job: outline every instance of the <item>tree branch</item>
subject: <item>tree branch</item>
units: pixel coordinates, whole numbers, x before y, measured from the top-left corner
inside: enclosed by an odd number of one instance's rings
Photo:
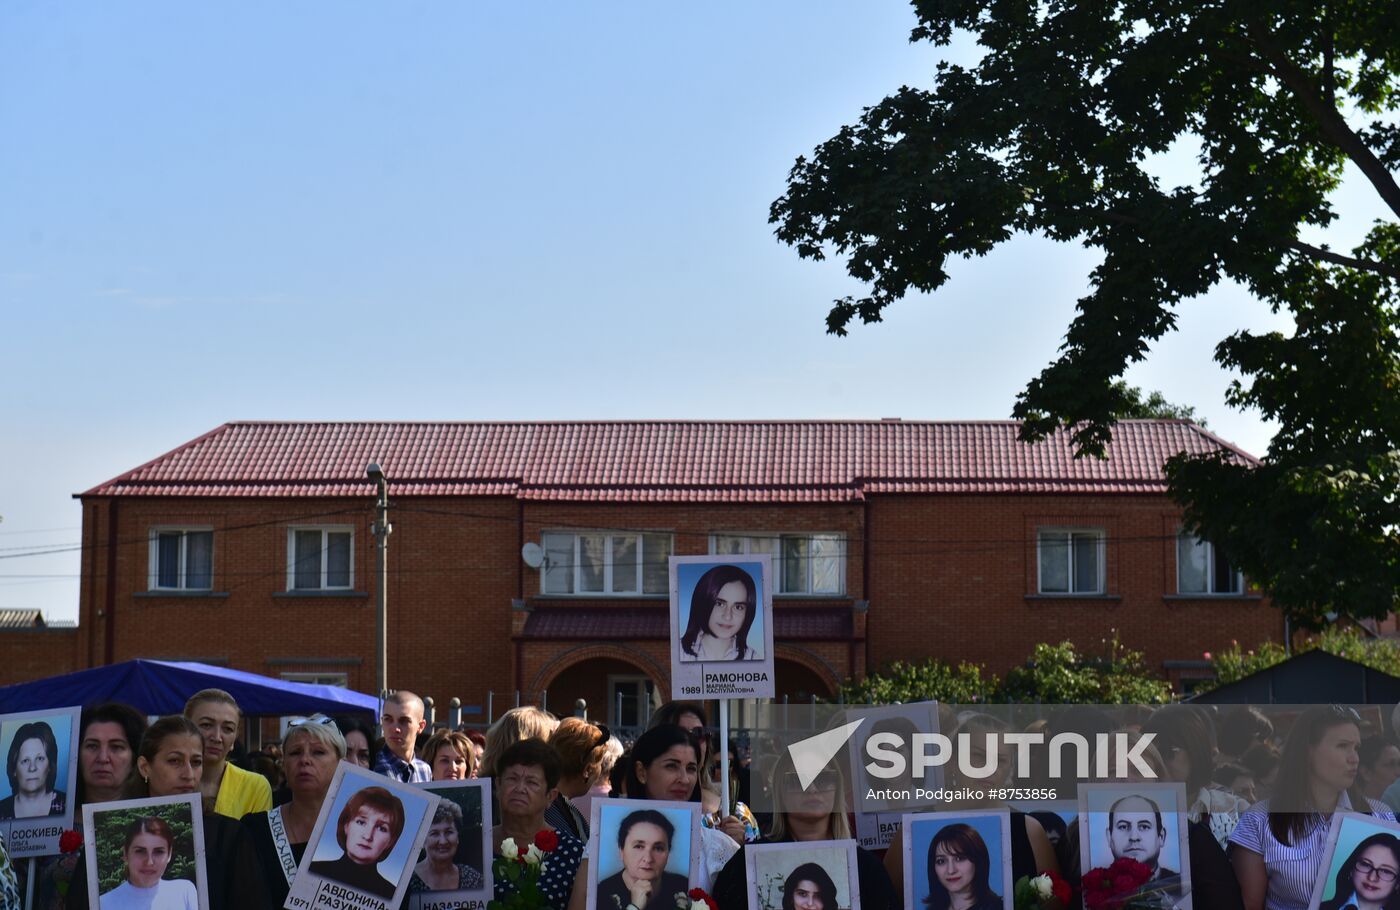
[[[1275,76],[1295,94],[1305,107],[1316,119],[1323,135],[1350,158],[1367,178],[1391,210],[1400,217],[1400,188],[1386,167],[1351,128],[1333,105],[1328,105],[1316,90],[1305,72],[1292,62],[1277,44],[1264,34],[1264,28],[1255,21],[1248,30],[1250,38],[1270,63]]]
[[[1400,270],[1385,263],[1372,260],[1364,260],[1348,256],[1296,240],[1285,242],[1286,247],[1304,255],[1331,263],[1400,279]]]

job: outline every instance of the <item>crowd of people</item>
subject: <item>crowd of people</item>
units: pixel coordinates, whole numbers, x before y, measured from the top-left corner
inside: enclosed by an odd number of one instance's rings
[[[486,730],[427,730],[422,699],[402,691],[387,698],[379,733],[363,719],[316,716],[291,723],[280,743],[250,754],[238,753],[241,714],[234,697],[217,689],[192,694],[183,712],[150,722],[134,708],[110,703],[82,711],[75,806],[136,797],[199,794],[202,811],[210,910],[282,907],[341,760],[403,783],[492,778],[494,828],[479,833],[498,855],[506,837],[526,844],[551,831],[558,845],[546,857],[538,887],[555,910],[584,908],[592,801],[604,795],[638,801],[616,836],[622,867],[610,882],[619,906],[650,910],[669,889],[665,860],[677,833],[648,801],[694,802],[702,822],[696,877],[723,910],[746,907],[745,846],[848,839],[853,831],[850,770],[837,760],[804,786],[789,754],[773,741],[752,766],[738,741],[729,775],[718,774],[717,742],[702,704],[670,703],[653,713],[649,728],[625,742],[602,724],[571,716],[560,721],[536,707],[517,707]],[[1283,736],[1258,709],[1241,707],[1218,714],[1194,705],[1173,705],[1152,710],[1072,708],[1025,728],[1039,732],[1123,733],[1157,780],[1181,782],[1188,797],[1186,856],[1196,910],[1304,910],[1325,867],[1328,816],[1344,809],[1392,821],[1400,801],[1400,746],[1349,708],[1319,705],[1295,715]],[[1078,824],[1055,813],[983,799],[957,808],[1007,808],[1012,818],[1010,862],[1017,877],[1051,869],[1075,883],[1079,876]],[[1361,842],[1337,872],[1331,909],[1395,910],[1400,904],[1400,839],[1380,833]],[[986,902],[986,849],[971,829],[929,846],[930,899],[953,910],[967,910]],[[464,834],[460,807],[444,799],[414,865],[408,892],[481,887],[480,872],[454,861]],[[868,910],[905,907],[902,834],[887,851],[857,850],[860,905]],[[134,825],[123,847],[125,893],[158,887],[170,852],[168,832],[150,818]],[[82,852],[42,858],[34,881],[35,907],[51,910],[89,906]],[[398,839],[404,821],[386,817],[379,852],[342,841],[341,881],[363,872],[366,890],[392,896],[394,883],[371,881],[376,863]],[[784,902],[802,910],[836,910],[827,881],[814,873],[797,882]],[[941,717],[946,729],[977,734],[1006,732],[1006,722],[982,713]],[[347,832],[359,813],[376,813],[374,786],[359,791],[336,823]],[[22,889],[10,864],[0,862],[0,908],[8,909]],[[15,782],[27,742],[11,749],[9,773]],[[516,887],[510,880],[494,881],[498,900]],[[187,900],[186,889],[167,887],[172,901]],[[294,864],[279,854],[279,840],[289,845]],[[750,811],[755,794],[767,812]]]

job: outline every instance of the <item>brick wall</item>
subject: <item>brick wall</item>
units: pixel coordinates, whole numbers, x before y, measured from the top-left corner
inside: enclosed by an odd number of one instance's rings
[[[641,663],[665,685],[666,643],[521,641],[513,601],[559,606],[600,600],[540,596],[539,572],[523,565],[519,548],[545,531],[617,528],[671,532],[679,555],[706,553],[711,533],[840,532],[848,543],[843,598],[778,597],[778,610],[869,601],[865,642],[779,642],[779,657],[803,668],[801,687],[888,662],[930,656],[979,662],[998,674],[1025,658],[1037,642],[1069,639],[1092,649],[1115,628],[1125,644],[1143,650],[1156,670],[1229,644],[1279,638],[1282,622],[1262,597],[1175,598],[1175,532],[1179,513],[1163,496],[874,496],[867,504],[605,504],[520,501],[513,498],[430,497],[393,499],[389,559],[389,685],[433,697],[443,717],[450,697],[483,707],[492,689],[498,714],[517,689],[548,688],[551,705],[567,714],[575,697],[603,698],[585,659]],[[372,692],[375,681],[374,549],[371,502],[346,499],[134,498],[85,500],[80,629],[37,639],[16,633],[0,639],[5,671],[18,678],[139,657],[202,659],[260,673],[344,673],[351,688]],[[1106,597],[1037,598],[1035,531],[1041,525],[1103,527],[1106,531]],[[288,526],[325,523],[353,529],[353,591],[327,596],[300,596],[287,593]],[[161,525],[215,527],[213,594],[199,596],[149,593],[150,530]],[[664,607],[664,598],[612,598],[608,602]],[[42,651],[18,643],[43,640]]]

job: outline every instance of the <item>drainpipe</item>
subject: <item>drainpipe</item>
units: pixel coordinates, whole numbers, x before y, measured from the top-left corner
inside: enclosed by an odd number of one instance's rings
[[[105,598],[106,610],[104,653],[104,665],[111,665],[114,661],[116,628],[117,630],[116,613],[117,553],[118,505],[119,501],[115,496],[109,500],[108,515],[106,584]]]
[[[868,604],[871,597],[870,585],[871,569],[871,502],[868,496],[862,492],[862,518],[863,522],[862,535],[862,598],[866,601],[868,610]],[[865,653],[865,672],[869,673],[871,669],[871,638],[870,621],[867,616],[865,631],[864,647]]]

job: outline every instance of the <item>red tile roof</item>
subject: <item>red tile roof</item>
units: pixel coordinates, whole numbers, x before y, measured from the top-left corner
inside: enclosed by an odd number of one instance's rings
[[[666,640],[669,635],[668,609],[664,604],[653,607],[592,607],[572,604],[559,608],[535,608],[527,619],[521,637],[533,640]],[[795,607],[784,606],[774,610],[774,636],[784,641],[806,640],[851,641],[854,635],[850,607]]]
[[[1047,492],[1164,492],[1163,461],[1177,452],[1202,453],[1223,450],[1248,463],[1255,459],[1188,421],[1131,419],[1117,426],[1106,460],[1074,459],[1066,433],[1030,446],[1017,441],[1017,422],[793,421],[751,422],[665,421],[506,423],[317,423],[239,422],[227,424],[80,495],[258,497],[365,497],[373,494],[364,469],[371,462],[380,462],[396,496],[514,496],[527,499],[650,502],[823,502],[859,500],[869,493]]]

